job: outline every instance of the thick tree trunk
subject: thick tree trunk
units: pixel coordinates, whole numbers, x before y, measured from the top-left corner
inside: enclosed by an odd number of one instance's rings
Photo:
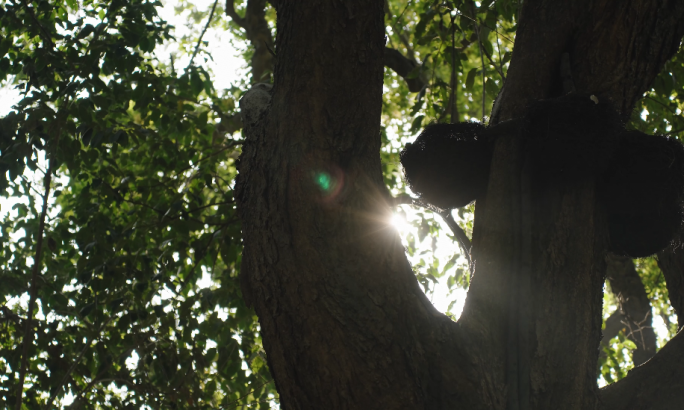
[[[262,117],[246,119],[247,140],[241,159],[238,192],[245,246],[242,271],[243,292],[259,316],[269,363],[285,409],[338,409],[449,408],[463,401],[477,380],[468,380],[460,370],[469,366],[457,348],[456,325],[436,311],[419,288],[396,232],[390,226],[389,196],[382,179],[379,152],[384,43],[383,1],[354,0],[343,3],[298,0],[278,3],[277,63],[271,107]]]
[[[525,177],[522,172],[526,152],[520,138],[501,139],[496,146],[487,198],[477,205],[473,249],[476,261],[476,270],[462,322],[478,339],[477,346],[490,353],[489,360],[501,367],[504,361],[508,377],[502,377],[490,388],[498,392],[507,386],[518,391],[508,392],[509,408],[592,408],[596,403],[595,371],[601,324],[601,296],[605,272],[604,253],[607,238],[604,217],[596,204],[595,186],[590,180],[573,186],[561,184],[538,196],[525,190]],[[538,0],[524,3],[513,56],[506,83],[495,105],[493,116],[495,121],[520,117],[531,101],[556,97],[562,93],[560,64],[563,53],[569,53],[575,85],[579,93],[594,94],[601,100],[610,100],[627,119],[634,103],[649,86],[664,63],[678,48],[683,30],[684,3],[672,1],[570,1],[562,2]]]
[[[462,319],[457,324],[435,311],[417,284],[395,231],[389,227],[389,197],[382,181],[379,155],[384,33],[382,0],[348,0],[343,2],[308,0],[278,1],[277,63],[270,107],[262,107],[270,95],[264,88],[243,105],[246,141],[241,158],[237,197],[242,220],[245,249],[241,276],[244,296],[258,313],[269,364],[285,409],[581,409],[598,407],[595,373],[601,322],[601,292],[604,275],[605,222],[596,204],[593,180],[558,186],[541,199],[531,194],[523,144],[514,137],[502,137],[496,148],[488,197],[477,206],[475,239],[476,272]],[[496,119],[518,118],[529,101],[558,96],[557,80],[561,53],[570,52],[578,89],[610,99],[626,114],[677,45],[681,35],[684,3],[649,0],[626,2],[577,0],[559,1],[526,0],[508,78],[497,104]],[[625,74],[606,85],[593,79],[607,79],[622,67]],[[607,50],[613,53],[603,60],[592,58]],[[616,394],[604,396],[609,407]]]

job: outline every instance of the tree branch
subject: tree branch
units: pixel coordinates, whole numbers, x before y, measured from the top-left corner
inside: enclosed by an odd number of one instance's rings
[[[673,409],[680,408],[684,400],[684,391],[681,387],[681,381],[684,377],[684,332],[680,332],[671,340],[650,360],[644,364],[631,370],[627,377],[615,383],[605,387],[599,391],[599,399],[603,405],[603,410]]]
[[[623,328],[630,330],[625,335],[636,344],[637,349],[632,352],[634,365],[638,366],[649,360],[656,353],[656,337],[652,325],[651,306],[642,281],[635,269],[633,261],[626,257],[609,254],[606,256],[607,276],[612,292],[617,296],[620,303],[620,311],[623,316],[622,320]]]
[[[408,78],[411,73],[418,67],[418,64],[413,60],[404,56],[398,51],[394,49],[386,47],[384,50],[384,65],[394,71],[405,80],[410,92],[420,92],[426,85],[426,79],[421,75],[412,78]]]
[[[25,0],[22,2],[31,18],[38,27],[39,28],[40,36],[44,43],[49,45],[50,49],[54,49],[54,44],[52,40],[50,35],[37,18],[34,12],[34,8],[29,7]]]
[[[471,256],[471,241],[467,236],[465,232],[456,222],[451,214],[451,210],[447,210],[439,214],[445,221],[455,236],[468,262],[469,268],[471,275],[473,274],[473,266]]]
[[[243,27],[251,44],[254,48],[254,52],[251,63],[252,73],[252,83],[257,83],[267,81],[264,77],[267,72],[272,72],[275,58],[273,51],[274,47],[274,43],[271,31],[266,20],[265,10],[266,4],[266,0],[248,0],[246,8],[246,12]]]
[[[457,107],[457,101],[456,92],[457,88],[456,84],[457,80],[456,73],[456,61],[455,32],[455,17],[452,16],[451,21],[451,65],[450,88],[450,96],[448,108],[450,112],[450,122],[453,124],[459,122],[459,115]]]
[[[206,24],[203,29],[199,37],[195,48],[190,60],[185,70],[186,72],[192,65],[194,59],[198,53],[203,37],[210,25],[218,2],[218,0],[214,1],[211,11]]]
[[[619,333],[624,327],[622,322],[623,318],[623,313],[619,308],[604,322],[606,323],[605,327],[602,332],[602,338],[600,344],[599,357],[605,356],[603,348],[609,346],[609,341],[619,334]]]
[[[44,177],[44,187],[43,200],[41,212],[39,219],[38,235],[34,263],[32,269],[30,292],[27,317],[25,322],[23,339],[22,340],[22,349],[21,362],[19,374],[19,385],[17,389],[17,393],[16,410],[22,410],[23,391],[28,362],[28,358],[33,340],[32,324],[34,311],[37,298],[37,291],[38,281],[42,264],[42,248],[45,232],[46,218],[52,178],[52,173],[53,161],[50,160],[47,172]]]
[[[236,11],[234,5],[235,0],[226,0],[225,9],[225,13],[240,27],[244,29],[246,25],[245,23],[245,19],[239,16]]]
[[[679,246],[672,245],[657,254],[657,259],[658,265],[663,273],[668,291],[670,302],[678,317],[678,326],[680,330],[684,325],[684,250]],[[676,244],[682,239],[678,238],[675,242]]]
[[[483,54],[483,46],[482,41],[480,35],[480,29],[479,22],[475,19],[473,19],[475,27],[475,31],[477,35],[482,68],[482,119],[481,121],[484,125],[485,121],[485,109],[486,87],[486,69]],[[473,16],[474,18],[476,14],[475,11],[475,7],[474,3],[471,3],[471,7]]]

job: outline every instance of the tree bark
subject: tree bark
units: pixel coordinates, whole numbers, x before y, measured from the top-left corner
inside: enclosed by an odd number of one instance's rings
[[[419,287],[395,230],[390,227],[389,195],[383,183],[379,156],[381,99],[383,75],[384,35],[382,1],[353,0],[342,3],[301,0],[278,3],[277,61],[272,101],[268,110],[251,118],[240,164],[237,200],[243,223],[244,250],[241,276],[244,298],[253,305],[259,317],[269,364],[285,409],[338,409],[449,408],[464,403],[472,403],[471,409],[490,408],[466,393],[478,390],[478,380],[463,373],[470,360],[457,349],[457,326],[432,306]]]
[[[243,224],[244,249],[241,276],[243,295],[259,316],[264,346],[284,409],[556,409],[615,408],[616,396],[606,392],[599,404],[595,372],[601,325],[601,293],[604,277],[605,221],[596,203],[593,180],[559,186],[539,199],[531,194],[524,147],[516,137],[503,137],[497,142],[487,198],[477,204],[474,249],[476,269],[463,317],[457,324],[435,310],[418,286],[396,232],[389,225],[391,199],[383,184],[379,155],[384,33],[382,0],[349,0],[342,3],[311,0],[278,1],[277,63],[273,90],[255,91],[245,103],[245,143],[240,162],[236,197]],[[604,79],[616,66],[589,58],[615,46],[629,69],[637,67],[639,84],[616,81],[601,94],[615,99],[617,107],[630,107],[674,50],[684,6],[679,3],[654,1],[629,2],[628,12],[616,15],[601,4],[612,2],[527,0],[524,5],[509,76],[497,104],[497,119],[519,118],[530,101],[556,96],[554,89],[561,53],[570,50],[579,91],[594,93],[588,73]],[[588,34],[605,31],[618,38],[637,32],[650,42],[645,53],[639,46],[643,41],[610,43],[603,35],[594,43],[581,42]],[[657,373],[650,364],[681,353],[674,344],[638,370],[649,377]],[[639,25],[655,21],[659,37]]]

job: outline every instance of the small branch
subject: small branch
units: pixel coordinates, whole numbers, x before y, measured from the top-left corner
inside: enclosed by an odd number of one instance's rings
[[[181,284],[181,289],[186,287],[190,282],[194,275],[197,268],[201,262],[207,254],[210,247],[216,235],[220,230],[224,228],[232,222],[232,220],[218,226],[218,229],[214,230],[207,243],[203,248],[200,256],[199,252],[195,252],[195,261],[190,272],[187,275],[184,280]]]
[[[395,206],[407,204],[428,209],[440,215],[445,221],[456,238],[464,254],[468,261],[470,270],[472,275],[473,266],[470,254],[471,242],[463,229],[456,222],[451,214],[451,210],[443,210],[436,208],[429,204],[424,203],[419,200],[416,200],[406,194],[404,194],[392,199],[392,205]]]
[[[407,194],[403,194],[391,199],[392,200],[392,206],[405,205],[413,205],[415,201],[412,197]]]
[[[266,73],[272,73],[275,59],[274,44],[271,30],[266,19],[266,15],[265,11],[266,5],[266,0],[248,0],[247,2],[243,28],[254,50],[251,62],[252,77],[251,83],[269,82]]]
[[[498,54],[498,58],[500,66],[500,73],[505,82],[505,76],[503,76],[503,72],[502,59],[500,51],[500,46],[499,35],[498,31],[495,30],[496,34],[497,50]]]
[[[234,401],[226,404],[226,408],[230,408],[234,406],[236,406],[243,400],[258,389],[273,382],[273,380],[269,380],[271,381],[266,381],[259,384],[250,391],[240,397]]]
[[[679,246],[672,245],[657,254],[657,263],[663,274],[668,292],[670,303],[678,317],[678,326],[680,329],[684,327],[684,250]],[[679,237],[675,239],[675,244],[681,240]]]
[[[451,50],[452,57],[451,66],[451,93],[449,103],[450,117],[451,115],[450,121],[453,125],[459,121],[459,116],[457,108],[456,87],[456,68],[455,66],[456,62],[455,31],[455,17],[452,16],[451,21],[451,41],[452,39]]]
[[[44,43],[50,46],[51,49],[54,49],[54,44],[52,41],[51,36],[42,25],[38,20],[32,8],[28,7],[28,4],[26,4],[26,1],[22,1],[27,11],[31,18],[38,27],[41,34],[40,36]]]
[[[0,311],[3,315],[0,319],[0,323],[7,321],[11,321],[17,325],[17,326],[21,326],[21,324],[25,319],[22,318],[18,315],[13,312],[5,305],[1,306],[0,307]]]
[[[37,296],[37,289],[41,266],[43,241],[45,233],[45,223],[48,207],[52,177],[52,171],[53,161],[50,160],[47,172],[44,177],[44,190],[42,207],[39,222],[38,235],[34,263],[32,270],[30,292],[27,317],[25,323],[22,344],[23,344],[21,360],[17,401],[15,406],[16,410],[22,410],[23,391],[28,362],[29,349],[32,344],[33,338],[32,325],[34,312]]]
[[[112,379],[101,378],[111,367],[114,361],[110,361],[105,367],[90,383],[79,392],[74,402],[75,403],[79,402],[83,397],[95,384],[102,383],[107,381],[111,381]],[[118,356],[120,358],[127,357],[134,349],[128,349]]]
[[[486,75],[486,71],[483,54],[483,46],[480,35],[480,29],[478,21],[475,19],[473,19],[475,26],[475,30],[477,35],[480,55],[482,68],[482,87],[483,85],[482,94],[482,123],[485,124],[485,108],[486,88],[485,79]],[[473,16],[476,16],[474,3],[471,3],[471,7]]]
[[[651,305],[640,277],[636,271],[633,262],[630,258],[610,254],[606,256],[607,274],[611,289],[620,302],[620,310],[623,315],[623,328],[628,329],[625,336],[634,342],[637,347],[632,353],[633,361],[636,367],[650,359],[656,353],[656,338],[652,327],[651,310]]]
[[[225,11],[226,15],[227,15],[240,27],[244,29],[246,26],[245,19],[239,16],[236,11],[234,7],[234,1],[236,0],[226,0]]]
[[[606,325],[602,333],[602,338],[600,343],[600,347],[599,356],[605,356],[603,348],[608,347],[611,339],[618,335],[620,331],[624,328],[623,319],[623,314],[620,308],[619,308],[608,318],[605,320]]]
[[[498,32],[499,31],[495,28],[492,28],[488,26],[485,24],[480,24],[483,26],[493,31],[494,31],[499,35],[507,40],[512,43],[514,43],[514,41],[508,37]],[[477,24],[479,23],[473,18],[464,14],[460,13],[458,14],[472,21]]]
[[[668,132],[662,135],[667,136],[668,136],[679,133],[680,132],[684,131],[684,128],[678,128],[680,129],[673,130]]]
[[[676,110],[669,106],[663,103],[652,97],[647,95],[644,98],[652,101],[660,105],[669,111],[670,111],[670,113],[677,115],[677,114]]]
[[[495,63],[492,57],[487,53],[486,49],[483,48],[484,54],[490,62],[502,79],[504,82],[506,78],[503,72],[501,67]],[[497,48],[498,46],[498,38],[497,40]]]
[[[215,0],[212,7],[209,17],[206,24],[201,33],[196,45],[195,49],[187,66],[185,70],[186,72],[192,65],[194,59],[198,53],[203,37],[208,29],[211,23],[218,1],[219,0]]]
[[[417,63],[409,58],[405,57],[397,50],[386,47],[384,51],[384,65],[394,71],[405,80],[410,92],[420,92],[426,85],[426,83],[422,76],[418,76],[414,78],[406,78],[418,67]]]
[[[46,409],[50,409],[54,400],[61,390],[63,386],[69,378],[71,374],[76,367],[87,350],[91,346],[92,339],[86,337],[86,342],[81,350],[79,354],[72,364],[62,378],[57,388],[53,392],[43,408]]]
[[[684,368],[682,364],[684,360],[684,332],[680,332],[672,339],[649,361],[631,370],[624,379],[600,389],[599,394],[599,400],[603,405],[602,410],[631,410],[652,408],[665,409],[671,409],[680,408],[684,400],[684,391],[681,387],[681,381],[684,377]]]
[[[472,276],[473,270],[473,266],[470,252],[471,246],[471,241],[467,236],[464,230],[457,224],[452,215],[451,210],[447,210],[439,213],[444,220],[452,231],[458,242],[468,262],[469,269]]]

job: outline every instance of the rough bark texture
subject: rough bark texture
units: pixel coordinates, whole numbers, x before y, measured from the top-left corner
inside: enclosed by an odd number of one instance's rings
[[[473,248],[477,267],[462,321],[480,339],[477,345],[487,352],[492,363],[499,366],[506,360],[507,377],[497,379],[491,389],[499,391],[517,382],[518,395],[509,393],[509,407],[532,408],[590,408],[594,405],[596,354],[600,337],[601,307],[606,229],[601,210],[596,207],[594,185],[591,181],[573,186],[561,185],[538,196],[524,189],[525,148],[519,139],[511,138],[498,141],[495,150],[487,198],[477,204]],[[682,35],[684,7],[682,2],[638,1],[622,2],[600,1],[539,1],[524,2],[513,57],[506,82],[494,108],[494,122],[520,117],[531,101],[559,96],[563,89],[559,66],[563,53],[569,53],[577,92],[610,99],[626,119],[635,102],[648,87],[664,63],[676,50]],[[508,316],[517,309],[516,319]]]
[[[436,312],[418,286],[396,233],[389,225],[388,193],[382,182],[379,154],[384,34],[382,1],[355,0],[342,3],[298,0],[278,3],[278,58],[271,106],[250,129],[241,159],[238,186],[240,210],[244,221],[243,292],[259,316],[269,363],[281,396],[281,403],[286,409],[391,408],[451,408],[458,403],[477,402],[464,394],[478,381],[466,378],[461,369],[468,368],[469,359],[458,352],[456,325],[443,315]],[[323,174],[333,179],[330,193],[315,184]]]
[[[664,408],[684,398],[678,361],[682,359],[681,334],[650,361],[604,392],[597,392],[595,374],[601,324],[601,294],[604,277],[605,221],[596,204],[593,180],[585,180],[537,192],[521,140],[513,136],[498,139],[487,198],[477,204],[474,242],[475,274],[463,316],[457,324],[435,311],[419,288],[397,236],[388,224],[390,199],[382,181],[379,153],[384,34],[382,0],[321,1],[317,0],[279,0],[275,88],[256,91],[244,104],[246,141],[241,158],[237,194],[245,245],[241,277],[244,296],[259,316],[264,344],[284,409],[618,409],[627,394],[646,408]],[[524,4],[509,76],[497,102],[496,119],[518,118],[530,101],[557,96],[561,53],[570,51],[577,90],[611,98],[625,116],[677,45],[684,27],[684,2],[646,0],[624,2],[526,0]],[[615,80],[615,69],[627,71]],[[609,85],[594,79],[613,79]],[[653,389],[642,392],[642,383]]]

